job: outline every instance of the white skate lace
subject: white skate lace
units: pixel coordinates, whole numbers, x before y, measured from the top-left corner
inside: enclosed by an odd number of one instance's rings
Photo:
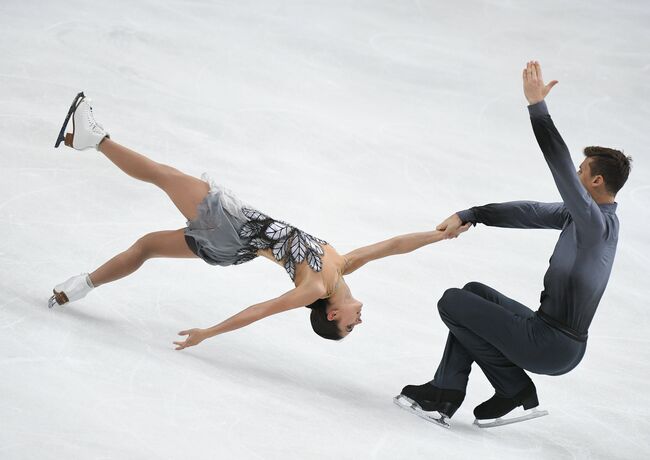
[[[86,116],[89,127],[90,130],[98,134],[103,134],[105,131],[103,127],[94,119],[94,115],[93,113],[92,106],[88,105],[88,110],[86,110]]]

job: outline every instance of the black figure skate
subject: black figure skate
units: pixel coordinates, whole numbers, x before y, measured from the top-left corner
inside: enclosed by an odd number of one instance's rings
[[[400,407],[411,412],[424,419],[446,428],[450,428],[448,421],[454,414],[461,404],[465,396],[464,392],[457,390],[440,389],[429,382],[419,386],[409,385],[403,388],[400,394],[393,399],[394,403]]]
[[[534,384],[531,382],[526,388],[512,398],[503,397],[496,394],[491,398],[477,406],[474,410],[475,419],[474,424],[482,428],[486,428],[521,422],[548,415],[548,411],[538,409],[539,404]],[[517,408],[522,405],[523,410]]]

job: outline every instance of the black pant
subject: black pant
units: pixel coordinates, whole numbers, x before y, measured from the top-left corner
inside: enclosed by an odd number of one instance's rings
[[[449,288],[438,302],[440,316],[450,330],[443,356],[432,382],[439,388],[465,391],[472,363],[477,362],[499,396],[512,397],[526,387],[531,380],[523,369],[539,374],[559,375],[569,372],[579,363],[585,353],[586,343],[571,338],[538,317],[534,311],[489,287],[477,282],[470,282],[463,289]]]

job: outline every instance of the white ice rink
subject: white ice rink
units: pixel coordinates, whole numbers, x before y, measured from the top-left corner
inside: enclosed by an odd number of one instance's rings
[[[646,1],[291,1],[89,1],[0,0],[0,459],[522,459],[650,459],[649,223],[650,3]],[[586,357],[577,369],[562,377],[533,376],[543,406],[551,415],[531,422],[488,430],[472,427],[472,407],[493,395],[491,387],[475,365],[464,404],[446,431],[398,409],[391,401],[404,385],[432,379],[448,333],[434,306],[446,288],[479,280],[536,309],[543,276],[559,232],[506,230],[478,226],[456,240],[436,244],[409,255],[379,261],[346,278],[355,296],[364,302],[364,324],[340,344],[321,339],[311,331],[306,308],[278,315],[180,352],[171,345],[180,329],[211,326],[250,305],[276,296],[293,286],[281,268],[261,259],[239,267],[216,268],[197,260],[152,260],[131,277],[100,288],[78,303],[48,311],[46,304],[54,285],[73,275],[92,270],[149,231],[183,228],[185,220],[162,192],[128,177],[97,152],[52,147],[73,95],[83,89],[95,102],[95,116],[118,142],[196,176],[205,171],[259,209],[329,241],[340,253],[402,233],[427,230],[455,211],[483,203],[521,199],[552,201],[560,199],[532,133],[521,86],[521,70],[529,58],[541,60],[546,78],[559,80],[546,102],[577,163],[584,145],[602,145],[625,149],[635,160],[630,180],[617,198],[621,231],[615,268],[591,329]]]

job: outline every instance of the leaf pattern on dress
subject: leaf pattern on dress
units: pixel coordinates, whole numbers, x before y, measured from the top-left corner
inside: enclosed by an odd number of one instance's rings
[[[320,255],[322,256],[324,253],[323,249],[317,241],[323,241],[310,235],[303,232],[303,234],[308,245],[315,251]]]
[[[239,233],[241,237],[247,238],[252,237],[258,234],[261,229],[263,228],[264,224],[263,222],[253,221],[249,221],[243,226]]]
[[[248,208],[242,208],[242,211],[245,216],[249,219],[255,221],[264,221],[270,219],[269,217],[262,213],[254,209]]]
[[[289,236],[289,234],[293,232],[295,228],[284,222],[280,221],[272,221],[268,226],[265,231],[265,235],[272,240],[276,240],[275,241],[283,239]]]
[[[291,245],[291,255],[296,264],[303,262],[305,260],[308,250],[306,242],[302,232],[298,232],[294,236]]]
[[[273,253],[275,258],[279,261],[283,260],[288,253],[290,245],[291,239],[287,238],[276,242],[273,247]]]
[[[295,265],[293,260],[289,257],[288,257],[285,263],[285,269],[289,275],[292,280],[292,282],[295,278]]]
[[[296,266],[306,260],[312,270],[319,272],[323,269],[321,256],[325,255],[322,246],[328,244],[327,242],[308,234],[285,222],[273,219],[266,215],[252,208],[243,208],[242,212],[248,220],[241,228],[239,235],[244,241],[245,246],[237,252],[238,259],[234,264],[240,264],[256,258],[258,250],[271,249],[275,259],[283,263],[285,269],[291,278],[295,280]]]
[[[257,249],[266,249],[270,246],[269,242],[265,239],[260,237],[255,237],[251,239],[250,244],[252,246]]]
[[[307,257],[307,262],[312,270],[319,272],[322,270],[322,261],[321,257],[318,256],[312,252],[308,252]]]

